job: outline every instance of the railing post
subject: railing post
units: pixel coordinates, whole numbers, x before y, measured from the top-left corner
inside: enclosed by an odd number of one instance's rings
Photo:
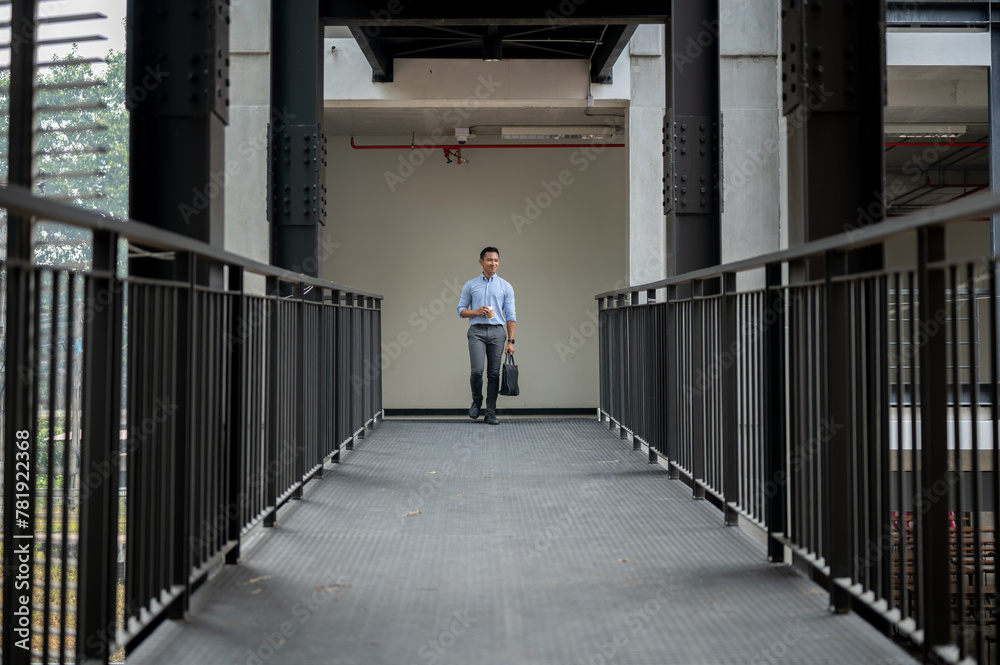
[[[643,329],[641,322],[643,310],[638,307],[639,299],[639,291],[632,291],[629,296],[630,302],[628,331],[630,396],[628,407],[631,434],[634,452],[641,450],[641,439],[644,435],[642,424],[646,396],[643,389],[645,385],[643,361],[647,352],[643,345],[642,333]]]
[[[357,352],[355,335],[356,299],[356,294],[346,293],[346,299],[343,314],[348,318],[345,327],[347,338],[345,347],[347,351],[343,370],[347,373],[347,393],[344,397],[346,401],[347,425],[347,440],[345,450],[353,450],[356,429],[355,412],[355,404],[356,400],[355,387],[353,380],[353,362]]]
[[[296,309],[297,334],[294,340],[295,347],[293,352],[296,360],[294,371],[296,378],[294,385],[296,409],[291,410],[294,414],[294,434],[295,438],[294,447],[294,482],[296,487],[291,497],[295,501],[302,499],[305,473],[305,420],[308,416],[304,400],[306,391],[305,384],[308,374],[305,370],[305,360],[304,351],[306,344],[306,300],[304,287],[303,283],[298,282],[294,284],[292,300]]]
[[[922,599],[924,648],[928,652],[951,641],[951,609],[949,576],[942,572],[949,570],[949,496],[952,486],[948,462],[947,429],[947,340],[944,326],[939,322],[946,314],[946,288],[944,268],[930,265],[945,258],[945,234],[942,228],[920,229],[918,234],[919,326],[920,334],[914,343],[920,344],[922,336],[926,340],[920,345],[919,390],[921,428],[919,485],[914,492],[914,509],[918,516],[922,565],[919,570],[921,587],[925,590]]]
[[[235,545],[226,553],[226,564],[237,564],[240,559],[241,531],[245,497],[242,486],[244,453],[246,432],[246,408],[249,388],[245,379],[246,339],[251,323],[248,319],[247,300],[244,288],[244,269],[240,266],[230,265],[228,269],[230,298],[233,304],[229,320],[228,343],[227,348],[230,386],[228,422],[226,430],[228,485],[227,508],[224,512],[227,520],[227,540]]]
[[[609,347],[607,376],[609,383],[607,412],[609,430],[614,430],[615,420],[614,416],[617,396],[621,389],[620,383],[615,380],[620,359],[620,344],[617,338],[619,310],[615,307],[617,299],[613,296],[607,296],[606,301],[608,346]]]
[[[93,234],[93,269],[86,281],[82,420],[81,475],[88,480],[80,488],[80,532],[78,570],[77,628],[76,649],[79,661],[108,663],[115,633],[119,466],[121,413],[122,303],[120,282],[117,277],[117,235],[98,231]],[[178,546],[186,551],[186,540]]]
[[[784,561],[784,545],[778,537],[786,535],[787,525],[786,495],[787,489],[787,479],[785,445],[785,337],[784,298],[781,263],[766,266],[767,312],[774,312],[775,316],[770,319],[765,315],[764,356],[765,360],[763,393],[764,407],[764,513],[768,534],[768,561],[779,563]]]
[[[630,350],[628,346],[628,296],[621,292],[618,296],[618,347],[620,351],[618,358],[618,385],[622,387],[618,394],[618,439],[628,439],[628,431],[624,425],[627,418],[629,400],[631,397],[632,387],[629,383],[629,379],[626,375]]]
[[[738,526],[739,492],[740,480],[738,474],[739,465],[737,444],[737,390],[738,372],[737,355],[738,351],[737,334],[738,335],[736,273],[725,273],[723,277],[723,345],[721,361],[722,373],[722,403],[721,408],[723,447],[723,491],[725,502],[725,522],[727,526]]]
[[[279,339],[279,309],[280,287],[278,278],[268,276],[266,282],[268,316],[267,365],[267,393],[264,468],[265,472],[264,480],[265,514],[263,521],[263,527],[272,527],[276,524],[277,502],[277,491],[279,462],[277,458],[277,442],[279,434],[277,422],[278,410],[278,373]]]
[[[847,589],[851,581],[852,523],[851,512],[855,504],[855,485],[852,470],[852,433],[854,429],[850,402],[853,390],[851,385],[852,351],[852,316],[851,285],[846,279],[848,272],[848,256],[844,252],[832,251],[826,254],[826,305],[824,314],[826,335],[825,373],[827,378],[826,404],[823,410],[826,423],[843,423],[844,427],[830,428],[825,456],[826,514],[827,524],[826,559],[829,570],[830,606],[836,612],[841,613],[849,611],[850,599]]]
[[[705,291],[705,281],[697,280],[691,284],[692,299],[691,344],[692,373],[691,380],[695,385],[686,386],[685,390],[692,401],[692,421],[691,425],[692,441],[692,469],[693,499],[705,499],[706,446],[704,420],[705,393],[698,390],[698,379],[705,383],[704,352],[704,343],[703,298]]]
[[[662,447],[664,439],[665,407],[665,393],[663,389],[664,381],[662,360],[664,356],[665,340],[661,340],[662,329],[660,323],[662,308],[656,305],[656,289],[648,289],[646,295],[646,301],[649,306],[647,346],[648,360],[647,367],[651,377],[650,385],[653,393],[648,397],[648,409],[651,415],[651,428],[647,443],[648,462],[652,464],[658,463],[658,450]]]
[[[677,353],[676,345],[678,337],[677,328],[677,317],[672,302],[677,296],[677,287],[672,285],[666,288],[665,314],[666,318],[666,333],[664,343],[667,387],[666,394],[665,420],[666,424],[666,442],[665,447],[668,465],[668,479],[679,479],[679,471],[676,465],[679,448],[679,427]]]
[[[34,580],[34,550],[35,488],[33,480],[19,491],[17,472],[26,470],[17,463],[26,461],[30,480],[35,478],[37,426],[36,421],[34,351],[38,313],[34,308],[37,281],[33,268],[33,220],[30,215],[8,213],[6,269],[7,308],[6,317],[4,450],[3,491],[3,562],[5,583],[3,589],[2,649],[6,663],[24,665],[32,662],[30,625],[26,635],[19,631],[19,619],[25,612],[30,624],[34,609],[32,593],[26,595],[11,582],[27,566],[28,580]],[[8,168],[8,184],[31,187],[34,146],[34,90],[36,63],[37,0],[14,0],[11,4],[11,39]]]

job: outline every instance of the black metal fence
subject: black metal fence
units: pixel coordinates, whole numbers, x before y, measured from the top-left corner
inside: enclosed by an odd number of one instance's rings
[[[792,561],[828,587],[834,611],[856,610],[882,630],[936,661],[997,662],[996,528],[1000,507],[1000,407],[997,372],[1000,286],[995,255],[954,257],[948,250],[953,221],[979,219],[1000,207],[1000,197],[988,196],[858,230],[790,250],[599,295],[601,416],[626,439],[693,487],[694,498],[707,498],[723,510],[726,522],[764,531],[771,561]]]
[[[0,265],[6,277],[7,298],[4,319],[7,344],[22,350],[17,367],[7,366],[3,384],[17,402],[5,412],[3,549],[5,570],[3,618],[4,662],[106,662],[118,648],[131,649],[163,618],[183,616],[191,594],[217,564],[238,560],[241,540],[257,524],[274,525],[279,506],[302,495],[303,486],[382,418],[380,364],[381,296],[259,264],[184,237],[134,222],[120,223],[83,210],[39,199],[17,189],[0,188],[0,208],[94,230],[93,270],[82,273],[9,260]],[[179,279],[126,276],[118,270],[119,238],[151,248]],[[196,276],[208,270],[223,276],[219,286],[209,287]],[[247,289],[246,276],[262,275],[260,294]]]

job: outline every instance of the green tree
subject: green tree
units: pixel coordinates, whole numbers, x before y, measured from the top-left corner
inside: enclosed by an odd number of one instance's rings
[[[79,49],[75,44],[66,56],[52,58],[59,65],[39,69],[36,80],[37,91],[36,192],[40,195],[97,211],[115,218],[126,219],[128,207],[128,112],[125,106],[125,53],[111,50],[106,57],[106,69],[98,75],[93,64],[79,54]],[[36,263],[82,269],[90,266],[90,232],[60,225],[42,223],[36,230]],[[7,132],[9,128],[9,111],[0,115],[0,177],[7,178]],[[0,72],[0,88],[5,92],[2,101],[8,107],[10,71]]]

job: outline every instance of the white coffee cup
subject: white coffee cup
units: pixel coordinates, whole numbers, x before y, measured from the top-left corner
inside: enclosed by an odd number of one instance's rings
[[[486,305],[484,306],[488,309],[488,313],[487,318],[491,319],[494,318],[494,309],[492,306]]]

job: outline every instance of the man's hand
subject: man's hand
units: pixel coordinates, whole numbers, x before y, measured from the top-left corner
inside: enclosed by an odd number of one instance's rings
[[[478,313],[477,316],[489,317],[489,308],[485,305],[475,311],[479,312]]]
[[[505,350],[506,353],[514,354],[515,349],[513,343],[507,342]]]

